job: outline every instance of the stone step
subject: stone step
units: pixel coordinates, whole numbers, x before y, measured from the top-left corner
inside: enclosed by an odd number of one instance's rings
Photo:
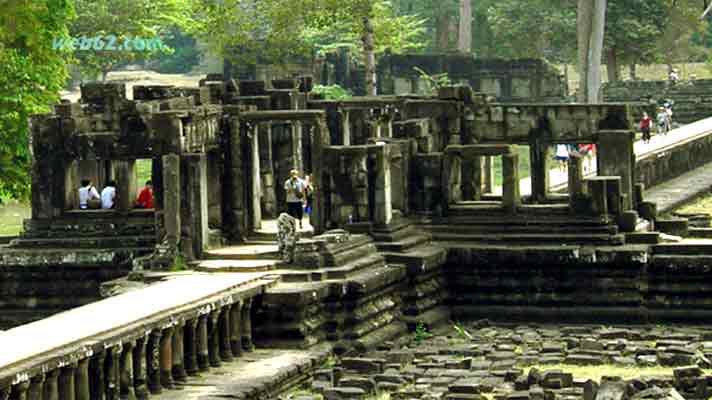
[[[262,272],[274,270],[279,262],[278,260],[203,260],[193,264],[193,270],[204,272]]]
[[[705,255],[712,254],[712,240],[707,240],[701,239],[699,240],[688,240],[683,242],[659,244],[652,247],[653,255]]]
[[[516,244],[558,243],[563,244],[579,244],[602,245],[619,245],[624,243],[624,235],[594,234],[571,234],[573,233],[561,234],[556,233],[548,234],[468,234],[444,233],[436,233],[432,239],[436,242],[473,242],[497,244],[507,243]]]
[[[209,260],[279,260],[280,258],[277,245],[273,243],[274,244],[262,244],[240,245],[224,247],[217,249],[210,249],[204,253],[205,258]]]
[[[631,233],[626,233],[625,236],[627,244],[656,244],[660,243],[660,232],[633,232]]]
[[[415,247],[422,245],[427,244],[431,241],[431,236],[417,233],[413,230],[413,236],[410,236],[397,241],[389,242],[377,242],[376,245],[378,251],[389,252],[404,252]]]
[[[450,216],[443,218],[439,217],[433,218],[425,218],[420,221],[419,225],[427,224],[438,225],[491,225],[500,226],[504,225],[511,226],[532,226],[536,225],[549,226],[599,226],[608,224],[605,219],[597,217],[583,217],[548,216],[494,215],[474,215],[470,216]]]
[[[396,253],[390,252],[386,252],[382,253],[388,264],[402,264],[407,266],[409,274],[414,275],[435,268],[439,267],[444,264],[447,255],[447,251],[441,247],[433,245],[428,245],[424,246],[419,246],[407,252],[400,252]]]
[[[280,274],[285,282],[316,282],[330,280],[342,280],[354,275],[367,268],[375,267],[382,268],[385,266],[385,260],[381,254],[376,253],[351,261],[342,266],[319,269],[289,270],[279,270],[275,272]]]
[[[553,232],[564,233],[610,234],[618,234],[618,227],[614,225],[595,225],[591,226],[571,225],[562,225],[554,224],[550,225],[544,224],[523,225],[493,224],[479,224],[457,225],[451,224],[449,225],[420,225],[422,229],[433,232],[434,235],[438,233],[460,233],[464,234],[491,233],[495,234],[500,233],[549,233]]]
[[[448,215],[476,215],[484,213],[489,213],[506,215],[508,213],[500,203],[484,202],[484,204],[477,204],[480,202],[463,202],[450,205],[448,211]],[[519,215],[543,215],[547,216],[556,215],[572,215],[568,204],[523,204],[516,208]]]
[[[96,236],[80,237],[48,238],[20,238],[12,241],[10,247],[27,248],[92,248],[96,249],[105,248],[146,248],[155,246],[156,242],[156,237],[151,235],[145,236],[140,236],[133,235],[129,236],[110,236],[94,237]]]

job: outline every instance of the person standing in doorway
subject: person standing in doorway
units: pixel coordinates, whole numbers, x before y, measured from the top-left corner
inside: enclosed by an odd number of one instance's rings
[[[555,158],[559,163],[560,171],[565,172],[567,168],[567,165],[569,157],[569,147],[565,144],[557,144],[556,147]]]
[[[106,187],[102,190],[101,195],[101,205],[102,209],[113,209],[115,204],[116,190],[116,184],[113,180],[108,182]]]
[[[305,189],[305,185],[303,180],[299,178],[299,173],[296,169],[290,170],[290,178],[285,181],[284,188],[286,192],[287,212],[288,214],[298,220],[300,229],[302,228],[303,204],[305,195],[304,191]]]
[[[153,192],[152,181],[148,180],[145,184],[145,186],[140,193],[137,199],[136,204],[137,208],[148,209],[154,209],[153,198]]]
[[[646,144],[650,142],[651,137],[650,132],[651,134],[652,121],[647,112],[644,112],[642,118],[640,122],[640,129],[642,133],[642,137],[644,142]]]

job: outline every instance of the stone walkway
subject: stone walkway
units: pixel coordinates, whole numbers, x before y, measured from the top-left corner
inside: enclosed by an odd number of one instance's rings
[[[712,187],[712,163],[708,163],[676,178],[645,191],[644,196],[644,200],[657,203],[659,213],[670,213],[680,206],[695,198],[708,193]]]

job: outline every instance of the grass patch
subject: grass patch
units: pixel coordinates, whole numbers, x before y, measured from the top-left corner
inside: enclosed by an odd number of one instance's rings
[[[137,159],[135,165],[137,180],[137,187],[141,188],[144,186],[145,182],[152,179],[152,159]]]
[[[22,232],[24,219],[30,218],[31,214],[31,209],[29,205],[10,201],[1,205],[0,206],[0,236],[17,236]]]
[[[645,376],[673,376],[673,368],[660,366],[650,367],[630,367],[610,365],[587,366],[562,364],[556,365],[535,365],[524,369],[524,373],[528,375],[529,369],[536,368],[541,371],[552,370],[556,369],[573,374],[574,378],[582,379],[586,380],[590,379],[599,382],[603,376],[619,376],[625,380]],[[710,370],[704,370],[705,374],[709,374]]]
[[[712,214],[712,194],[709,194],[696,200],[683,206],[676,210],[677,212],[687,214],[694,214],[703,213]]]

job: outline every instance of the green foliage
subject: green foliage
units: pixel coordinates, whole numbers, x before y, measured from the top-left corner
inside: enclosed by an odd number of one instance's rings
[[[416,326],[416,327],[414,335],[414,341],[415,341],[417,345],[421,345],[424,341],[432,337],[434,335],[433,334],[429,332],[427,328],[423,322],[418,322]]]
[[[158,55],[155,64],[155,71],[163,73],[188,73],[192,68],[200,63],[201,55],[194,37],[185,33],[177,27],[173,27],[164,36],[162,41],[170,50]]]
[[[420,77],[425,83],[429,94],[436,94],[439,88],[444,86],[448,86],[452,84],[447,73],[438,74],[430,75],[426,72],[420,68],[414,66],[414,70],[420,75]]]
[[[30,162],[28,117],[33,114],[49,112],[51,105],[58,101],[58,94],[67,79],[66,61],[64,56],[51,48],[54,39],[67,37],[67,25],[74,16],[71,2],[59,0],[39,0],[30,2],[19,0],[0,0],[0,83],[0,199],[8,197],[26,199],[30,191],[29,180]]]
[[[323,96],[324,99],[329,100],[341,100],[350,98],[353,95],[347,90],[338,85],[331,85],[327,86],[321,85],[317,85],[313,88],[312,93]]]
[[[474,338],[472,336],[462,324],[458,322],[454,322],[456,323],[453,323],[453,328],[461,339],[468,341],[470,341]]]
[[[186,261],[183,255],[179,254],[177,254],[174,258],[173,262],[171,266],[171,271],[174,272],[184,271],[189,269]]]

